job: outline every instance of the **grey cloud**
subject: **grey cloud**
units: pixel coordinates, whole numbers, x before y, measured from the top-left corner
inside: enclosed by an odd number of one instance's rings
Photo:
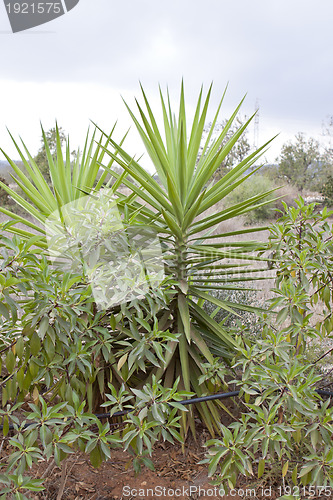
[[[79,4],[68,14],[45,26],[45,30],[54,31],[40,36],[16,35],[2,35],[1,78],[23,81],[96,82],[124,90],[138,88],[138,80],[142,79],[146,86],[156,88],[157,82],[177,87],[183,75],[191,91],[203,82],[214,81],[217,88],[222,90],[229,80],[232,95],[240,96],[249,90],[251,98],[259,97],[267,107],[266,111],[279,117],[287,114],[294,117],[311,116],[317,119],[333,111],[330,95],[333,82],[332,56],[333,33],[331,26],[333,7],[331,0],[323,0],[316,4],[310,0],[298,1],[239,0],[232,3],[219,0],[170,0],[166,2],[151,0],[113,2],[109,0],[80,0]],[[0,27],[5,29],[3,21]]]

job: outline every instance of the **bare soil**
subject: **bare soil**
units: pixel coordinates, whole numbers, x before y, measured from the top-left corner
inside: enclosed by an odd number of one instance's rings
[[[83,454],[76,454],[71,456],[58,467],[51,461],[47,463],[40,463],[38,468],[33,468],[33,474],[35,478],[45,476],[45,491],[31,495],[31,499],[37,500],[121,500],[125,499],[134,500],[161,498],[172,499],[197,499],[220,498],[217,486],[215,490],[208,475],[207,466],[198,463],[204,458],[205,450],[200,444],[191,439],[182,452],[181,446],[162,443],[155,448],[153,459],[155,472],[144,467],[139,475],[135,475],[130,454],[121,450],[114,450],[112,457],[109,461],[103,463],[99,469],[94,469],[89,462],[89,457]],[[228,495],[222,496],[224,500],[238,500],[242,498],[235,493],[233,496]],[[209,438],[204,431],[199,440]]]

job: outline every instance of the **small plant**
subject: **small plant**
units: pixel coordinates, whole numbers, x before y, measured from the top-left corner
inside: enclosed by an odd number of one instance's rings
[[[10,494],[12,499],[19,500],[30,500],[23,492],[30,491],[43,491],[42,480],[38,479],[34,479],[29,476],[23,477],[22,474],[0,474],[0,482],[4,487],[1,488],[1,499],[6,500],[8,494]]]
[[[143,464],[153,470],[153,464],[150,458],[152,454],[154,445],[157,441],[183,442],[179,430],[181,417],[175,415],[180,406],[178,402],[192,394],[178,390],[179,379],[171,389],[166,389],[154,378],[153,383],[144,385],[141,391],[126,391],[123,385],[118,394],[110,383],[109,387],[112,393],[105,392],[108,400],[103,406],[111,407],[111,415],[124,410],[127,415],[122,423],[113,426],[108,422],[103,425],[95,415],[84,411],[85,401],[81,402],[75,394],[73,405],[64,402],[53,405],[41,396],[33,403],[29,403],[30,411],[21,411],[24,421],[18,422],[13,415],[11,419],[14,436],[8,441],[13,451],[7,458],[7,465],[1,467],[4,473],[0,475],[0,482],[6,486],[1,491],[5,496],[0,497],[5,499],[7,494],[16,495],[15,498],[25,499],[24,490],[39,491],[43,489],[42,480],[34,480],[24,475],[25,471],[38,461],[53,458],[58,467],[68,455],[78,450],[89,454],[92,465],[98,468],[103,461],[110,459],[112,449],[120,447],[131,452],[135,471],[139,472]],[[182,407],[183,412],[188,410]]]

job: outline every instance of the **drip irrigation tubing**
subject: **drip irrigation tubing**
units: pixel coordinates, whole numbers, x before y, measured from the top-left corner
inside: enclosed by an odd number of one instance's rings
[[[225,399],[238,396],[241,391],[237,390],[230,392],[213,394],[201,397],[193,398],[186,400],[181,401],[177,401],[178,404],[184,405],[189,405],[193,404],[206,402],[208,401]],[[124,416],[134,411],[135,410],[129,409],[127,410],[119,411],[112,414],[108,413],[98,414],[92,414],[96,417],[101,420],[101,419],[117,417]],[[315,391],[319,395],[333,398],[333,392],[328,391],[319,389]],[[25,423],[24,428],[26,428],[39,422],[30,422],[26,424]],[[9,430],[13,430],[14,427],[11,423],[9,426]],[[0,430],[3,430],[3,425],[1,425]]]
[[[196,398],[192,398],[188,400],[179,401],[178,403],[182,405],[187,405],[200,403],[208,401],[216,400],[225,399],[232,397],[238,396],[240,392],[239,390],[231,392],[225,393],[212,394],[207,396]],[[333,397],[333,392],[318,389],[315,392],[320,395],[329,397]],[[115,412],[111,417],[123,416],[133,411],[134,410],[122,410],[124,411]],[[106,418],[110,418],[109,412],[104,414],[95,414],[96,417],[100,419]]]

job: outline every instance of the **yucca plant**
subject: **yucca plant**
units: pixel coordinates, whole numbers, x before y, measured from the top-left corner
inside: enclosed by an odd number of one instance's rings
[[[27,239],[33,234],[40,234],[39,246],[47,247],[44,225],[50,215],[81,196],[93,193],[100,189],[108,173],[117,179],[111,190],[118,198],[118,207],[123,216],[124,228],[135,225],[134,234],[141,228],[157,235],[161,242],[166,273],[169,279],[165,286],[166,293],[171,291],[172,300],[166,308],[160,307],[158,330],[175,334],[178,341],[170,340],[160,366],[147,365],[144,372],[129,378],[130,370],[124,357],[120,358],[118,365],[121,375],[129,385],[143,385],[145,378],[162,379],[165,386],[171,387],[175,379],[180,376],[183,390],[195,392],[199,396],[209,393],[210,387],[204,376],[207,363],[216,364],[217,359],[229,360],[233,355],[238,340],[202,308],[203,303],[208,300],[217,307],[233,313],[240,309],[254,311],[251,307],[215,298],[210,292],[215,289],[235,290],[238,284],[257,279],[258,267],[252,269],[248,264],[252,261],[265,261],[257,253],[265,249],[265,245],[254,241],[229,242],[227,238],[263,230],[258,228],[218,233],[219,224],[245,214],[265,203],[264,199],[271,191],[255,196],[236,205],[211,213],[214,208],[234,189],[249,178],[259,167],[254,167],[268,143],[235,166],[218,182],[213,182],[215,172],[249,125],[251,118],[226,142],[225,138],[241,106],[241,102],[218,137],[214,138],[212,132],[217,121],[225,92],[222,98],[212,124],[211,129],[203,145],[202,140],[211,92],[211,87],[204,99],[201,89],[192,125],[188,130],[186,120],[184,90],[182,85],[179,110],[177,117],[172,112],[169,96],[165,99],[161,92],[161,99],[164,122],[163,133],[159,128],[143,89],[142,93],[147,112],[138,104],[142,126],[128,106],[130,113],[158,174],[157,181],[123,149],[123,141],[116,143],[111,135],[103,133],[98,145],[94,146],[95,134],[86,140],[82,158],[71,164],[69,143],[64,157],[58,132],[56,160],[52,157],[44,133],[44,138],[50,169],[51,187],[45,180],[23,142],[23,150],[13,141],[30,177],[25,174],[7,157],[16,174],[14,178],[30,202],[6,186],[8,192],[37,222],[0,208],[12,221],[24,223],[28,229],[19,229],[10,221],[2,227]],[[219,425],[218,403],[208,402],[198,405],[198,411],[211,432]],[[194,433],[194,417],[188,411],[189,418],[183,414],[183,431],[186,432],[189,423]],[[127,195],[117,188],[123,183],[132,193]],[[121,175],[113,167],[114,162],[124,169]],[[97,180],[99,166],[104,166],[104,174]],[[119,323],[112,328],[124,332],[123,325]],[[106,154],[110,157],[108,162],[103,162]]]
[[[75,162],[71,160],[69,139],[67,140],[65,154],[62,150],[59,129],[56,124],[56,156],[52,156],[46,135],[42,127],[43,140],[47,157],[51,184],[48,183],[22,139],[22,148],[10,133],[10,135],[19,156],[25,168],[26,173],[10,159],[8,155],[1,149],[16,175],[11,176],[24,193],[24,197],[1,181],[0,185],[27,213],[27,217],[19,215],[13,211],[0,207],[0,212],[10,217],[9,222],[5,225],[5,229],[25,239],[29,239],[34,234],[40,236],[39,240],[35,239],[35,244],[43,248],[47,248],[45,228],[45,223],[47,219],[53,212],[60,211],[62,207],[77,199],[101,188],[107,177],[107,170],[99,177],[100,164],[103,160],[105,153],[102,146],[106,147],[114,131],[114,127],[104,143],[96,144],[96,129],[91,136],[88,130],[82,154],[78,152]],[[23,224],[27,229],[18,228],[14,222]],[[112,188],[117,189],[118,181]]]
[[[130,176],[122,181],[131,192],[130,197],[118,192],[120,205],[127,217],[131,213],[137,224],[154,229],[161,241],[164,251],[165,268],[173,286],[174,296],[168,311],[161,311],[159,329],[167,328],[180,335],[178,343],[171,341],[164,366],[152,368],[151,375],[164,379],[165,384],[171,386],[174,379],[181,375],[184,390],[192,390],[199,396],[208,392],[208,385],[197,382],[203,373],[203,363],[214,363],[215,357],[227,359],[233,356],[237,340],[201,308],[204,301],[210,301],[217,307],[234,313],[238,309],[255,310],[249,306],[219,300],[211,294],[211,289],[235,290],[237,283],[261,278],[250,275],[258,272],[258,268],[248,268],[251,261],[266,260],[258,256],[258,251],[265,249],[265,244],[254,241],[228,241],[229,237],[260,231],[265,228],[242,229],[224,233],[219,231],[219,224],[238,217],[268,202],[264,200],[271,191],[254,196],[230,207],[210,212],[232,191],[258,170],[257,163],[270,141],[232,168],[216,184],[212,181],[214,174],[249,125],[252,117],[225,143],[225,138],[236,116],[243,101],[237,107],[218,137],[214,138],[212,132],[219,115],[225,92],[218,107],[209,134],[202,146],[202,140],[211,92],[211,86],[204,100],[201,88],[192,125],[188,128],[186,119],[184,89],[182,83],[179,108],[177,115],[173,113],[169,97],[165,98],[160,90],[164,126],[159,128],[143,88],[141,87],[146,112],[136,100],[141,122],[135,116],[129,106],[125,103],[158,174],[158,179],[149,174],[146,169],[110,137],[108,147],[99,146]],[[197,406],[202,418],[212,433],[214,426],[218,428],[219,416],[215,403],[209,402]],[[108,166],[104,169],[119,180],[119,174]],[[183,419],[184,429],[190,424],[194,431],[193,415],[187,423]]]

